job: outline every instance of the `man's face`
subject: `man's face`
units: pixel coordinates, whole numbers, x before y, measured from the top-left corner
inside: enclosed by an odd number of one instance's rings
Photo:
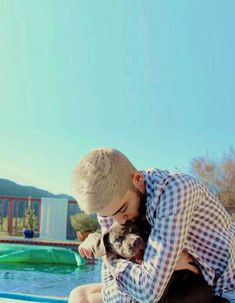
[[[103,210],[98,213],[98,215],[105,217],[111,217],[117,222],[120,224],[124,224],[128,221],[134,221],[139,217],[141,208],[145,200],[145,186],[142,179],[139,182],[139,179],[136,183],[134,179],[133,181],[134,189],[132,190],[128,190],[123,197],[118,197],[113,199]]]

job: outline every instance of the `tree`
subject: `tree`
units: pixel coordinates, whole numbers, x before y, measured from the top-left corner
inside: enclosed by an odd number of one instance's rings
[[[190,168],[193,174],[214,193],[224,205],[226,207],[231,207],[231,206],[235,207],[235,151],[232,147],[229,152],[222,157],[219,161],[214,161],[209,159],[209,157],[201,157],[193,159],[190,164]]]

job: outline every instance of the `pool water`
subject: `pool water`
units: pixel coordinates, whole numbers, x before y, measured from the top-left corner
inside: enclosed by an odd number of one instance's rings
[[[1,292],[29,294],[45,296],[54,296],[67,297],[72,289],[77,286],[92,283],[100,282],[100,273],[101,261],[94,261],[93,264],[86,265],[79,267],[68,265],[50,265],[46,264],[42,265],[34,264],[0,264],[0,288]]]

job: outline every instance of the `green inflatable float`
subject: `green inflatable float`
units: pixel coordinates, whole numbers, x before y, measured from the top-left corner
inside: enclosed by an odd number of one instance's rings
[[[69,249],[62,248],[51,246],[43,246],[23,244],[10,244],[0,243],[0,263],[30,263],[53,264],[68,264],[80,266],[85,264],[85,259],[81,257],[79,253]]]

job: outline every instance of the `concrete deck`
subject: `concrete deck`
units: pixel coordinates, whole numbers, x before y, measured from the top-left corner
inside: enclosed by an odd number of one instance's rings
[[[29,303],[29,301],[21,300],[9,299],[1,298],[0,296],[0,302],[3,303]],[[37,303],[35,301],[31,301],[33,303]]]
[[[51,297],[44,297],[28,295],[13,293],[0,293],[0,302],[3,303],[30,303],[28,302],[35,303],[67,303],[67,298]]]
[[[33,300],[29,301],[22,300],[18,299],[20,300],[16,299],[11,299],[1,298],[0,296],[0,302],[3,303],[30,303],[28,302],[35,303],[40,303],[38,302],[42,303],[39,301],[31,301]],[[53,302],[49,300],[47,301],[42,301],[45,303],[49,303]],[[60,301],[63,302],[68,302],[66,301]]]
[[[26,301],[18,300],[10,299],[0,298],[0,302],[5,303],[14,303],[12,302],[17,303],[27,303],[30,301]]]

